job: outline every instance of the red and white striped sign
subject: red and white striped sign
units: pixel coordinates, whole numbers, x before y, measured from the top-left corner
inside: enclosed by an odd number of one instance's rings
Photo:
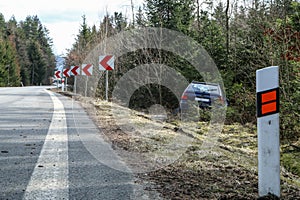
[[[61,79],[61,71],[55,71],[55,77],[59,79],[60,77]]]
[[[70,75],[72,76],[76,76],[80,74],[80,67],[78,66],[71,66],[71,70]]]
[[[63,70],[63,75],[68,78],[70,77],[70,68],[67,68]]]
[[[93,71],[93,65],[91,64],[82,64],[82,75],[85,76],[91,76]]]
[[[114,68],[114,56],[112,55],[105,55],[103,56],[99,56],[99,70],[113,70]]]
[[[71,70],[70,74],[74,76],[76,76],[80,74],[80,67],[78,66],[71,66]]]

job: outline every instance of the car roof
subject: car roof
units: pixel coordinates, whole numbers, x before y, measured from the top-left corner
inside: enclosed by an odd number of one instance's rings
[[[192,81],[191,84],[199,84],[208,85],[212,85],[219,86],[219,84],[218,83],[204,82]]]

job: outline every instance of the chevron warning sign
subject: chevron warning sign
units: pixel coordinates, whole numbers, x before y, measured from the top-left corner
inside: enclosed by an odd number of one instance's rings
[[[59,79],[60,77],[61,79],[61,71],[55,71],[55,77]]]
[[[68,78],[70,77],[70,68],[65,68],[67,69],[63,69],[63,75]]]
[[[74,76],[76,76],[80,74],[80,67],[78,66],[71,66],[71,73],[70,74]]]
[[[93,65],[91,64],[82,64],[82,75],[85,76],[91,76],[93,71]]]
[[[99,70],[113,70],[114,68],[114,56],[112,55],[101,55],[103,56],[99,56]]]

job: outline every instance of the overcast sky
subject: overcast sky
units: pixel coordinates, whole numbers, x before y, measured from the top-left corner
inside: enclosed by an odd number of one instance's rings
[[[55,54],[64,54],[66,53],[65,49],[71,48],[75,38],[79,31],[80,25],[82,22],[82,15],[86,16],[88,25],[91,26],[94,24],[97,26],[103,18],[107,10],[111,16],[114,12],[123,12],[126,16],[131,17],[131,0],[50,0],[45,1],[43,0],[27,0],[23,1],[17,0],[0,0],[0,13],[2,13],[7,21],[14,15],[17,21],[23,21],[28,15],[32,16],[37,15],[41,22],[50,32],[49,36],[53,39],[54,45],[53,49]],[[133,0],[136,11],[141,4],[142,6],[143,0]]]

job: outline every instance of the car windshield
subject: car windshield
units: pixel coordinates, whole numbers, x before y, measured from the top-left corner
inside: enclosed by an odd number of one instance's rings
[[[194,84],[193,83],[192,88],[195,92],[206,93],[211,94],[218,95],[220,94],[219,89],[217,85],[212,85],[198,84]]]

